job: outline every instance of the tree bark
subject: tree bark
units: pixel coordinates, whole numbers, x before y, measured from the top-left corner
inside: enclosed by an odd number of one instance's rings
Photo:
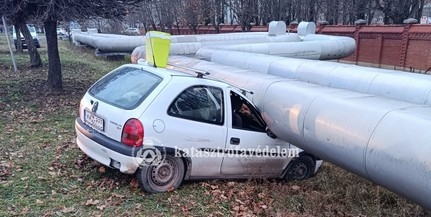
[[[30,58],[30,67],[38,67],[42,66],[40,55],[37,50],[36,46],[30,33],[26,23],[24,22],[19,22],[19,26],[22,33],[25,39],[27,46],[28,51]],[[17,41],[19,37],[20,38],[18,34],[17,36]]]
[[[18,24],[14,24],[15,30],[16,39],[16,43],[14,43],[15,45],[16,50],[18,53],[22,53],[23,51],[23,49],[20,34],[21,36],[21,33],[20,28]]]
[[[59,54],[58,49],[58,44],[56,31],[57,25],[57,21],[45,21],[44,24],[45,28],[48,54],[48,84],[51,89],[58,91],[62,91],[62,78],[61,63]]]
[[[368,2],[364,0],[360,0],[356,2],[356,20],[360,19],[364,19],[365,21],[365,14]]]

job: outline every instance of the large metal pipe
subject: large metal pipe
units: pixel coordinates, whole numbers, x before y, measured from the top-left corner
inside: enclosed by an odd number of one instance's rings
[[[175,66],[188,67],[208,71],[215,77],[255,92],[251,98],[258,107],[271,130],[280,138],[345,169],[372,181],[397,193],[428,209],[431,209],[431,181],[431,159],[429,155],[431,151],[431,137],[423,132],[427,129],[431,129],[431,106],[421,105],[393,100],[373,95],[346,90],[327,87],[265,74],[190,58],[176,56],[170,58],[169,63]]]
[[[322,60],[343,58],[353,54],[356,48],[356,43],[353,38],[340,36],[318,35],[315,34],[316,27],[313,22],[301,22],[298,27],[298,34],[294,34],[301,40],[277,40],[279,43],[246,43],[248,44],[238,43],[233,44],[228,43],[224,43],[223,46],[211,47],[207,45],[204,47],[224,50],[244,51],[242,52],[253,53],[267,54],[286,57],[291,57],[307,59],[318,59]],[[284,22],[271,22],[269,32],[269,36],[278,34],[272,33],[276,30],[280,31],[280,36],[282,31],[286,32],[286,28]],[[280,25],[274,28],[271,24]],[[275,40],[271,40],[271,42],[275,42]]]
[[[354,53],[356,46],[355,40],[353,38],[340,36],[335,36],[317,35],[311,34],[303,37],[301,41],[295,42],[262,43],[254,44],[239,44],[214,47],[204,47],[207,49],[229,50],[236,51],[240,51],[250,53],[268,54],[277,56],[290,57],[319,60],[337,59],[349,56]]]
[[[286,34],[286,26],[280,25],[285,22],[271,22],[270,30],[276,34],[269,34],[266,32],[228,33],[222,34],[185,35],[174,35],[170,37],[171,43],[173,45],[177,43],[183,43],[182,47],[175,48],[171,53],[180,54],[195,54],[198,49],[205,46],[214,45],[233,44],[256,43],[279,41],[301,41],[296,33]],[[119,52],[130,53],[136,48],[140,46],[145,46],[145,37],[144,35],[136,36],[130,36],[114,34],[99,34],[96,32],[92,33],[91,31],[84,32],[78,31],[73,31],[73,39],[75,43],[85,44],[98,49],[100,52],[111,53]],[[145,47],[141,48],[145,51]]]
[[[408,102],[414,103],[431,105],[431,76],[422,74],[407,73],[394,70],[373,68],[326,61],[320,61],[280,57],[267,55],[245,53],[244,52],[220,50],[208,48],[202,48],[197,53],[198,57],[209,61],[241,68],[246,69],[251,69],[261,73],[270,74],[317,84],[330,87],[347,89],[364,93],[368,93]]]
[[[209,41],[196,42],[178,43],[171,44],[170,53],[172,55],[193,55],[197,53],[202,56],[206,56],[211,55],[213,50],[239,51],[247,52],[247,54],[252,53],[267,54],[279,56],[321,60],[342,58],[353,54],[356,48],[354,39],[346,37],[335,36],[315,35],[311,34],[303,37],[295,33],[291,33],[274,37],[269,36],[264,38],[259,38],[243,40]],[[138,46],[131,54],[135,55],[140,52],[145,52],[145,46]]]
[[[101,51],[106,52],[126,52],[130,53],[137,47],[145,45],[145,35],[136,36],[132,36],[113,34],[90,34],[86,32],[77,32],[73,34],[74,41],[79,43],[88,45],[92,47],[97,48]],[[262,41],[261,38],[267,38],[267,33],[250,33],[248,34],[240,33],[231,34],[205,35],[202,36],[198,35],[189,35],[171,36],[171,43],[195,43],[211,41],[220,41],[251,40]]]
[[[74,42],[78,42],[78,43],[87,45],[97,49],[102,52],[109,52],[113,53],[118,52],[130,53],[134,49],[139,46],[145,44],[145,36],[131,36],[111,34],[87,34],[86,32],[82,33],[77,32],[72,34]]]
[[[200,48],[207,47],[217,47],[217,49],[235,50],[283,56],[311,59],[333,59],[346,57],[352,54],[356,48],[355,40],[348,37],[320,35],[315,35],[315,23],[301,22],[298,28],[299,34],[295,33],[286,33],[286,24],[281,21],[277,22],[275,21],[270,23],[269,29],[268,33],[239,33],[221,34],[199,35],[189,35],[171,36],[171,42],[170,55],[194,55]],[[110,34],[94,34],[74,32],[73,36],[74,42],[78,42],[96,48],[102,53],[131,53],[145,51],[145,41],[143,36],[129,36]]]
[[[190,42],[172,43],[170,47],[170,55],[195,55],[198,50],[205,47],[216,47],[220,49],[229,45],[242,45],[247,46],[251,44],[255,44],[259,47],[266,47],[266,44],[271,43],[275,44],[275,42],[280,43],[286,43],[299,42],[301,41],[298,34],[294,33],[289,33],[291,34],[286,34],[273,37],[274,36],[267,36],[260,38],[238,38],[235,40],[230,40],[228,39],[224,40],[226,37],[221,34],[219,40],[210,40],[206,41],[204,40],[196,42]],[[133,56],[137,52],[145,52],[145,45],[136,47],[132,53]],[[214,39],[214,37],[211,38]]]

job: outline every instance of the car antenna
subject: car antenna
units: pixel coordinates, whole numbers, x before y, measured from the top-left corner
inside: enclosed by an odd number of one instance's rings
[[[197,74],[196,77],[199,78],[203,78],[203,76],[207,76],[215,80],[217,80],[228,84],[240,90],[243,95],[246,95],[247,93],[252,94],[254,94],[254,92],[250,90],[245,89],[232,84],[222,79],[212,76],[211,76],[210,72],[189,67],[181,66],[174,64],[170,63],[169,65],[174,69],[176,68],[180,69],[184,72],[187,72],[191,71]]]

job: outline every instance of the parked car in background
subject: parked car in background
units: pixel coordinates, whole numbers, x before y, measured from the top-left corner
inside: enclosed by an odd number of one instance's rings
[[[130,35],[138,35],[140,34],[140,30],[137,28],[127,28],[126,30],[122,31],[123,34]]]
[[[36,28],[34,27],[35,26],[27,25],[27,27],[31,35],[35,45],[38,48],[40,48],[40,41],[36,31]],[[12,32],[15,48],[17,48],[17,37],[15,29],[15,26],[13,26]],[[25,50],[27,48],[27,44],[23,35],[20,32],[20,37],[22,45],[22,46]]]
[[[63,29],[61,28],[57,28],[56,32],[57,30],[57,34],[58,36],[63,35]]]
[[[69,38],[69,33],[63,28],[57,28],[57,38],[63,40],[68,40]]]
[[[274,178],[289,180],[300,180],[312,177],[317,171],[322,163],[320,159],[288,143],[276,138],[267,127],[258,110],[241,92],[243,91],[226,83],[208,78],[199,73],[195,76],[174,70],[157,68],[143,64],[126,64],[110,72],[90,87],[80,102],[79,115],[75,123],[77,137],[76,141],[81,150],[90,157],[106,166],[117,169],[123,173],[136,175],[142,190],[153,193],[170,191],[178,188],[183,180],[203,179]]]

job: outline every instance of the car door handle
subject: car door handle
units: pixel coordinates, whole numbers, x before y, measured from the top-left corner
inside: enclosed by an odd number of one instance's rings
[[[240,139],[235,137],[232,137],[230,140],[230,144],[233,145],[239,145],[240,143]]]

